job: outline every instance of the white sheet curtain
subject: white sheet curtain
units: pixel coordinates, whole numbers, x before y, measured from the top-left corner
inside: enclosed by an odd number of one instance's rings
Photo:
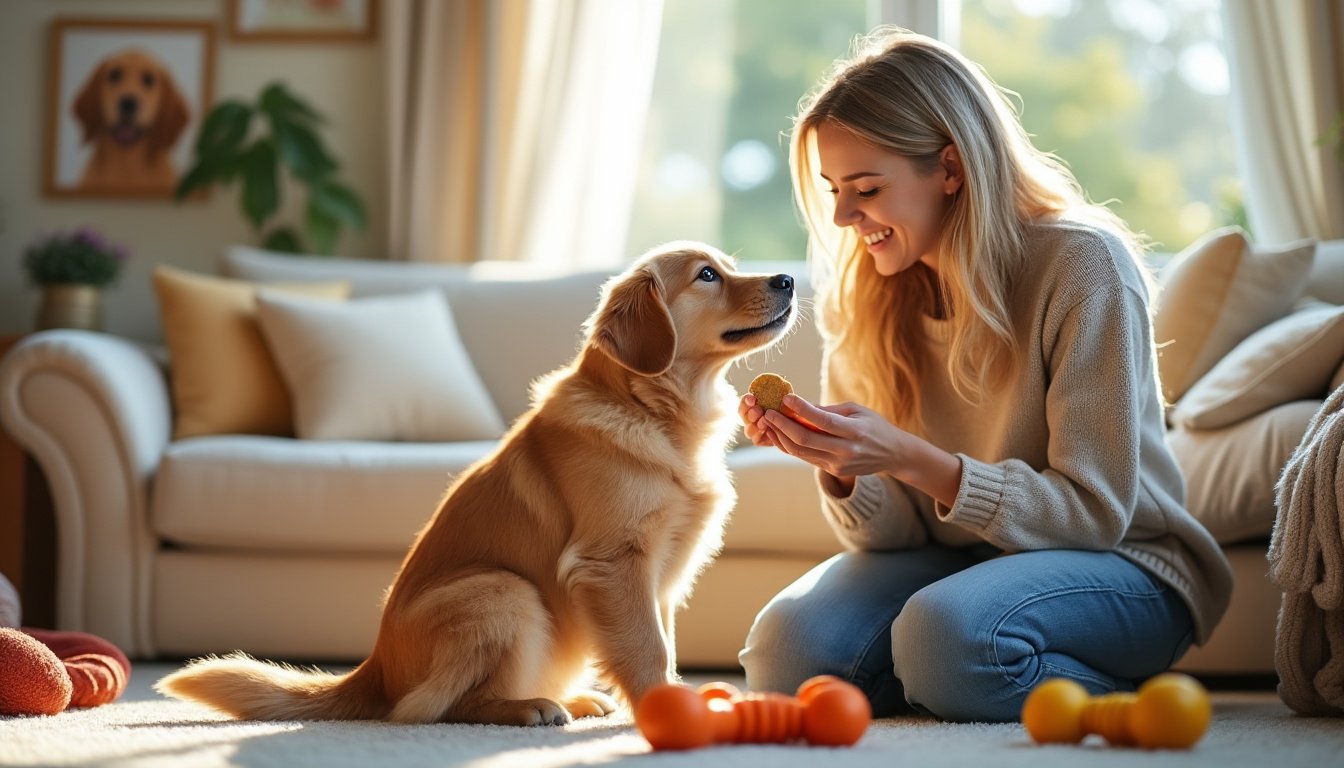
[[[1249,223],[1258,241],[1270,243],[1306,238],[1333,239],[1344,237],[1344,163],[1334,146],[1318,142],[1344,107],[1344,0],[1224,0],[1224,17],[1232,80],[1233,129],[1244,185]]]
[[[389,252],[393,258],[427,261],[527,260],[562,267],[604,267],[622,264],[630,211],[658,49],[663,0],[388,0],[385,5],[388,57],[390,183]]]

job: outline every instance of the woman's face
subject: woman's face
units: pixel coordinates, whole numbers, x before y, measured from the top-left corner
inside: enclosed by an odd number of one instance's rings
[[[954,144],[944,149],[938,167],[930,174],[921,174],[911,160],[868,144],[840,126],[827,122],[817,128],[816,137],[822,176],[829,184],[835,199],[834,223],[841,228],[850,227],[865,245],[880,275],[894,275],[921,261],[936,269],[936,251],[945,214],[962,182],[961,167]]]

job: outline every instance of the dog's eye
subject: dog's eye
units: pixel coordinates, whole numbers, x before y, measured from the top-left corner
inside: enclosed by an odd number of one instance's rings
[[[155,84],[155,77],[153,73],[147,73],[142,74],[142,79],[143,85],[147,88],[152,88]]]
[[[721,278],[715,270],[707,266],[702,268],[698,275],[698,279],[707,282],[713,282]]]
[[[109,71],[108,76],[109,81],[113,83],[117,83],[121,80],[123,73],[122,69],[119,67],[114,67]]]

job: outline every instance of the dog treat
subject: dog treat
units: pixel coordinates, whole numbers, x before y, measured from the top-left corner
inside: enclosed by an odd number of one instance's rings
[[[781,411],[782,401],[784,396],[793,392],[792,386],[788,380],[778,374],[770,373],[762,373],[753,379],[748,389],[755,397],[757,402],[763,409]]]

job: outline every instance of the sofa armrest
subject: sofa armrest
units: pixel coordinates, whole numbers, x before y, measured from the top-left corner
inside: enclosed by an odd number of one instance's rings
[[[45,474],[53,499],[57,533],[57,628],[90,632],[111,641],[134,657],[153,656],[149,630],[149,581],[155,543],[147,524],[148,489],[171,435],[171,404],[164,370],[149,349],[128,339],[79,330],[54,330],[31,334],[0,360],[0,421],[16,442],[34,457]]]

